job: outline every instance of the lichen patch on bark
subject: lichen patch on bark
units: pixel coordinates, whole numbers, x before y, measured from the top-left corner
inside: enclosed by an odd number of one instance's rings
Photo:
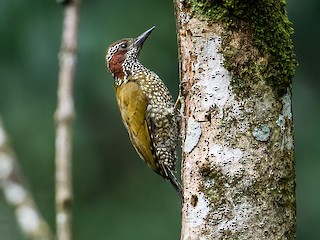
[[[243,156],[243,152],[238,148],[231,148],[217,144],[212,144],[209,148],[209,155],[216,158],[215,159],[215,160],[217,164],[221,164],[225,166],[226,167],[222,168],[222,173],[232,177],[240,172],[244,171],[244,167],[239,161]]]
[[[261,141],[268,141],[270,136],[271,131],[267,124],[264,124],[257,126],[253,128],[252,134],[256,140]]]
[[[236,86],[233,90],[245,97],[250,88],[251,84],[255,82],[257,75],[260,75],[273,89],[275,93],[281,95],[285,94],[287,87],[291,84],[297,63],[293,52],[293,48],[291,36],[293,33],[292,23],[287,19],[286,6],[286,1],[272,0],[241,1],[235,0],[222,1],[216,0],[208,1],[206,0],[185,0],[186,7],[190,12],[190,14],[209,23],[221,22],[225,30],[222,36],[223,47],[222,51],[225,59],[225,65],[228,70],[233,76],[233,85]]]
[[[201,135],[201,128],[200,124],[193,119],[194,118],[189,117],[187,124],[186,137],[184,143],[184,152],[189,153],[193,150],[196,145],[197,145]]]
[[[189,223],[191,228],[200,226],[201,225],[202,225],[205,220],[210,209],[208,205],[210,205],[209,204],[203,193],[199,193],[197,196],[197,204],[193,204],[195,205],[189,207],[188,212],[191,218],[190,217],[191,221]]]

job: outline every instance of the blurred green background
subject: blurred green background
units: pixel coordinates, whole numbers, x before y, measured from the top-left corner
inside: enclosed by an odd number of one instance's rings
[[[130,143],[120,118],[113,90],[113,81],[105,68],[105,49],[112,42],[125,37],[135,37],[153,25],[158,26],[145,45],[141,55],[141,61],[161,76],[175,97],[178,89],[178,71],[174,13],[171,0],[109,1],[98,0],[94,1],[83,1],[79,28],[78,59],[75,86],[75,103],[77,114],[74,125],[74,160],[73,172],[75,200],[74,205],[74,239],[80,240],[95,239],[141,239],[179,239],[181,211],[179,199],[172,187],[150,171],[138,157]],[[53,114],[55,110],[58,66],[57,54],[60,46],[62,19],[62,8],[53,1],[42,1],[0,0],[0,113],[10,135],[12,144],[42,213],[53,228],[55,219],[54,214],[54,130]],[[319,89],[320,84],[319,73],[320,35],[319,22],[320,1],[316,0],[303,1],[295,0],[288,0],[288,12],[295,29],[294,41],[297,58],[300,64],[294,79],[293,92],[293,108],[295,128],[295,139],[297,179],[297,195],[298,239],[320,239],[319,225],[320,221],[320,155],[319,136],[320,132]],[[17,229],[12,210],[5,203],[0,193],[0,240],[19,240],[23,238]]]

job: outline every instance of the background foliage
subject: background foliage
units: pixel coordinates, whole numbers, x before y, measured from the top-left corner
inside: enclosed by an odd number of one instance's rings
[[[176,97],[178,88],[178,71],[174,13],[171,0],[128,1],[84,1],[82,3],[79,34],[78,62],[75,86],[75,102],[77,114],[74,129],[74,236],[76,240],[95,239],[179,239],[180,229],[180,205],[178,197],[170,185],[151,172],[138,157],[133,148],[122,125],[114,96],[112,78],[105,70],[105,48],[114,41],[126,37],[135,37],[153,25],[158,26],[145,45],[141,55],[141,61],[160,75]],[[0,0],[0,113],[11,137],[11,142],[15,150],[41,211],[52,227],[54,227],[54,128],[53,115],[56,105],[56,95],[58,64],[57,57],[61,38],[62,8],[53,1],[42,1]],[[295,33],[294,38],[295,50],[299,64],[293,86],[293,109],[295,125],[295,142],[297,169],[298,239],[319,239],[320,195],[320,157],[319,136],[320,132],[319,89],[319,74],[320,32],[318,27],[320,4],[318,0],[301,1],[297,0],[288,0],[288,9],[290,20],[294,23]],[[19,240],[23,239],[17,228],[12,210],[5,203],[2,195],[0,195],[0,235],[2,240]]]

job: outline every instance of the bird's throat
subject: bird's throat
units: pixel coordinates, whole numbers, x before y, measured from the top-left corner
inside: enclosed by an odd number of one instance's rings
[[[123,70],[123,66],[122,66],[125,59],[125,54],[116,53],[112,58],[109,63],[109,67],[110,71],[113,75],[115,79],[124,79],[125,75],[124,71]]]

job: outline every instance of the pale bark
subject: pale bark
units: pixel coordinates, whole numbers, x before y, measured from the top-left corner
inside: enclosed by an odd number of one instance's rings
[[[14,153],[9,143],[8,137],[5,131],[4,126],[0,117],[0,187],[8,204],[13,208],[18,224],[23,234],[27,239],[42,240],[48,240],[53,239],[49,226],[39,211],[37,207],[31,192],[27,185],[24,177],[19,167]]]
[[[175,5],[178,24],[178,36],[180,52],[181,92],[185,100],[185,106],[182,127],[182,144],[183,156],[182,175],[184,198],[182,217],[182,240],[212,239],[295,239],[295,177],[293,147],[293,128],[291,106],[291,93],[289,85],[285,94],[280,96],[273,89],[263,78],[256,79],[256,84],[251,86],[250,93],[244,97],[233,92],[232,75],[225,67],[221,44],[224,30],[221,23],[201,20],[186,10],[184,2],[176,0]],[[233,39],[230,44],[239,44],[242,36],[235,31]]]
[[[60,56],[59,54],[60,62],[59,82],[58,91],[58,103],[55,118],[57,126],[56,129],[56,154],[55,158],[56,166],[56,217],[57,239],[60,240],[72,240],[72,207],[71,209],[73,195],[72,190],[72,124],[74,116],[73,89],[73,84],[76,60],[77,33],[78,19],[78,13],[80,2],[80,0],[73,0],[64,3],[64,22],[61,49]]]

